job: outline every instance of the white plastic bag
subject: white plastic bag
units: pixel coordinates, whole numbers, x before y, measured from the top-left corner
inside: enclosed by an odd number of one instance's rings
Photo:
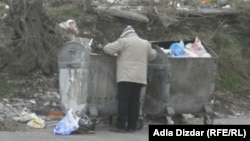
[[[73,132],[79,129],[79,123],[78,123],[80,118],[78,116],[74,115],[73,114],[72,109],[70,109],[64,118],[57,123],[55,128],[54,129],[54,134],[59,135],[69,135]]]
[[[69,33],[75,34],[78,35],[79,33],[79,31],[77,27],[76,22],[75,20],[70,19],[65,22],[60,23],[59,26],[60,27],[65,30]]]
[[[190,57],[197,57],[199,56],[190,50],[185,48],[184,50],[185,54],[185,56]]]
[[[45,128],[45,121],[41,119],[34,119],[30,121],[26,124],[29,126],[35,128]]]

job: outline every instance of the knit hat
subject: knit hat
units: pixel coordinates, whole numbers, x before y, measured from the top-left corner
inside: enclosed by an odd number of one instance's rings
[[[124,37],[129,34],[131,33],[135,33],[135,31],[133,27],[129,25],[123,30],[123,31],[120,37]]]

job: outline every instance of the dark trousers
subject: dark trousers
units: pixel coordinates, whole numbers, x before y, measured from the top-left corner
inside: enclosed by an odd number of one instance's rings
[[[119,82],[118,85],[118,93],[117,97],[118,101],[118,117],[116,123],[116,127],[122,129],[126,129],[135,130],[137,125],[136,126],[139,115],[140,105],[140,93],[142,86],[142,84],[127,82]]]

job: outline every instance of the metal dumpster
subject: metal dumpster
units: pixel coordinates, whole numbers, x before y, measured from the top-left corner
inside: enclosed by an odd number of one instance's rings
[[[101,54],[93,53],[89,44],[92,41],[88,39],[77,39],[79,40],[72,41],[65,43],[58,55],[59,77],[59,83],[61,99],[62,108],[65,113],[70,109],[74,109],[72,110],[79,113],[77,114],[83,118],[87,117],[87,120],[91,120],[90,125],[83,125],[88,127],[94,130],[96,123],[97,117],[102,117],[104,116],[109,117],[110,123],[112,125],[112,117],[117,114],[117,94],[116,71],[116,58],[102,53]],[[138,129],[141,129],[143,125],[141,118],[138,122]],[[85,124],[84,120],[82,124]]]
[[[75,109],[77,108],[81,105],[86,103],[88,92],[88,87],[87,83],[88,75],[88,53],[87,49],[77,42],[67,42],[60,51],[58,56],[59,78],[59,88],[61,99],[61,106],[63,111],[66,112],[70,109]]]
[[[153,48],[157,50],[158,54],[157,58],[153,61],[149,62],[148,68],[149,85],[148,83],[143,109],[142,109],[144,114],[155,115],[162,115],[167,117],[168,123],[173,123],[172,116],[182,114],[188,113],[195,114],[200,113],[204,113],[204,124],[212,124],[212,115],[213,113],[211,101],[213,98],[215,87],[215,79],[217,71],[217,63],[218,57],[214,51],[210,48],[206,47],[207,52],[211,55],[211,58],[195,58],[183,57],[179,58],[173,57],[167,57],[166,55],[160,48],[168,49],[174,41],[161,41],[159,42],[152,42]],[[184,41],[184,44],[194,42],[192,41]]]
[[[111,115],[116,113],[116,98],[116,75],[115,71],[116,65],[116,58],[103,54],[91,53],[88,43],[91,40],[87,39],[81,40],[81,42],[77,41],[72,41],[65,43],[58,56],[59,78],[59,83],[61,99],[62,108],[65,113],[70,109],[79,109],[83,104],[85,108],[81,111],[82,116],[86,114],[95,116],[100,115]]]

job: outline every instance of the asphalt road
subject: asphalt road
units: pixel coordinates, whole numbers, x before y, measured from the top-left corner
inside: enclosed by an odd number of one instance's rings
[[[148,137],[148,124],[153,124],[151,123],[146,123],[142,129],[134,133],[117,133],[109,132],[108,129],[108,125],[102,124],[103,125],[98,125],[97,124],[96,129],[94,134],[77,134],[66,136],[55,135],[53,134],[53,130],[54,126],[50,126],[44,129],[33,129],[23,132],[0,132],[0,140],[3,141],[70,141],[68,140],[77,141],[134,141],[132,140],[141,141],[145,141],[149,140]],[[218,125],[227,124],[249,124],[250,126],[250,116],[238,116],[240,117],[224,118],[218,119],[214,119],[214,124],[220,124]],[[195,119],[186,120],[189,121],[185,124],[202,124],[203,119],[197,118],[193,118]]]
[[[94,134],[76,134],[67,136],[55,135],[53,133],[53,127],[51,127],[44,129],[36,129],[32,131],[24,132],[0,132],[0,140],[3,141],[70,141],[68,140],[77,141],[126,141],[134,141],[132,140],[143,141],[148,140],[148,133],[146,125],[142,130],[134,133],[115,133],[108,131],[108,126],[102,125],[98,125],[100,126],[97,126]]]

